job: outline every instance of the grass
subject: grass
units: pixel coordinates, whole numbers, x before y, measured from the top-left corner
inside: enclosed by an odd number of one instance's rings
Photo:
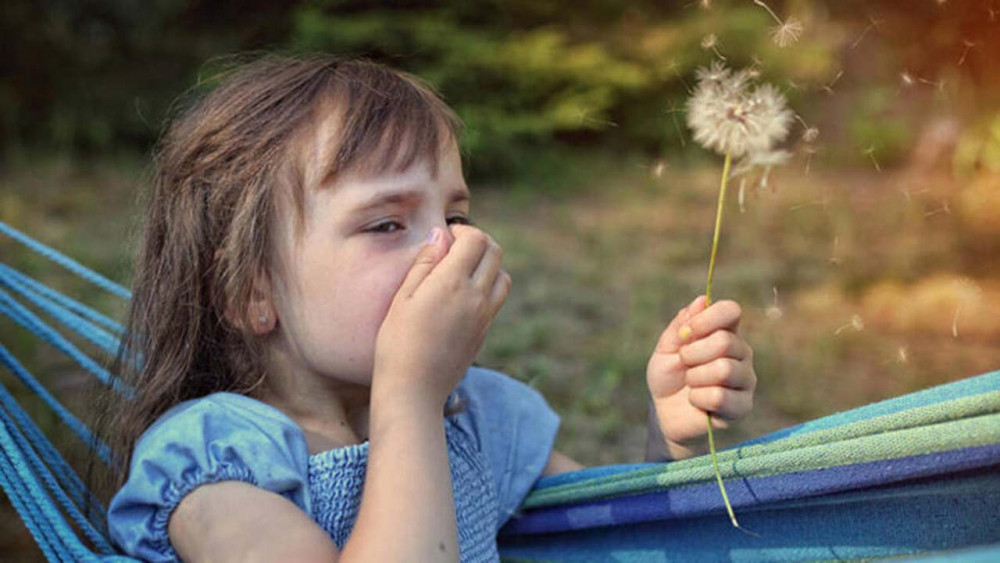
[[[995,223],[960,220],[955,214],[933,212],[962,188],[944,177],[910,177],[904,170],[877,172],[873,169],[823,170],[814,163],[809,177],[798,162],[775,174],[773,190],[748,191],[744,214],[739,211],[734,190],[727,207],[713,292],[716,299],[735,299],[745,308],[741,332],[754,348],[759,385],[754,413],[734,428],[716,436],[721,447],[807,420],[1000,367],[1000,352],[994,344],[1000,332],[1000,273],[962,225]],[[588,465],[638,462],[644,458],[647,399],[645,367],[658,336],[676,312],[703,291],[714,220],[718,167],[669,168],[658,178],[640,161],[626,160],[613,167],[606,161],[580,165],[575,181],[548,192],[544,180],[525,180],[506,186],[473,186],[473,215],[479,226],[493,235],[505,249],[505,268],[512,274],[513,290],[495,321],[477,362],[522,380],[540,390],[564,421],[555,447]],[[113,279],[126,283],[144,162],[126,159],[87,165],[56,158],[19,164],[0,175],[0,219],[61,250]],[[0,328],[0,340],[78,412],[87,410],[74,394],[84,378],[72,364],[6,321]],[[8,240],[0,239],[3,261],[119,317],[123,306]],[[0,537],[0,552],[40,556],[23,529],[7,527]],[[40,407],[30,406],[59,444],[74,442]],[[20,399],[32,404],[26,393],[5,372],[0,378]],[[952,331],[955,307],[978,298],[960,314],[957,337]],[[955,289],[971,283],[980,291],[972,297]],[[865,320],[862,331],[849,326],[855,313]],[[3,518],[15,518],[3,499]]]

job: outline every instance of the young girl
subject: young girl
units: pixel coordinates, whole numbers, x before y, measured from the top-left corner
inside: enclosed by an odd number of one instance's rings
[[[113,541],[127,554],[147,560],[230,561],[497,561],[496,535],[540,477],[583,467],[552,449],[559,420],[538,392],[503,374],[473,365],[492,321],[511,290],[511,278],[501,267],[502,250],[490,236],[470,224],[470,201],[458,148],[459,120],[425,82],[368,61],[317,56],[306,58],[267,57],[241,68],[172,125],[156,155],[157,173],[136,268],[127,337],[114,371],[135,390],[135,397],[108,411],[111,444],[119,455],[117,491],[109,506],[108,523]],[[678,459],[704,452],[705,411],[721,429],[750,412],[755,382],[750,346],[736,334],[741,314],[738,304],[722,301],[706,309],[700,296],[674,318],[656,343],[646,374],[651,400],[648,460]]]

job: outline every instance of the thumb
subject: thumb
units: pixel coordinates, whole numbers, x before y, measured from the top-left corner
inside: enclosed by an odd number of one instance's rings
[[[421,248],[397,293],[408,297],[412,295],[420,284],[434,268],[442,255],[442,232],[440,228],[434,227],[429,234],[427,243]]]

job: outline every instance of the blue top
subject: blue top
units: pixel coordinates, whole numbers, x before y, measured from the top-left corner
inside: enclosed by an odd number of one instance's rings
[[[242,395],[220,392],[174,405],[142,434],[135,446],[128,479],[109,504],[108,524],[112,541],[128,555],[150,561],[174,561],[178,558],[168,539],[167,525],[170,515],[184,496],[202,484],[231,480],[246,482],[284,496],[304,511],[325,530],[341,549],[352,530],[360,505],[369,445],[368,441],[309,455],[303,432],[287,415],[263,402]],[[462,562],[499,560],[495,534],[517,509],[540,476],[550,454],[560,420],[537,391],[501,373],[473,365],[454,391],[466,403],[465,411],[444,419]]]

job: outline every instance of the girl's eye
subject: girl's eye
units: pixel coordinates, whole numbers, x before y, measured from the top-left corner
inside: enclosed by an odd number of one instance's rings
[[[389,229],[392,226],[401,227],[400,223],[396,221],[387,221],[378,224],[369,229],[368,232],[373,232],[377,234],[392,234],[400,229],[399,228]],[[471,218],[462,216],[453,216],[448,219],[448,221],[456,221],[468,225],[475,225],[475,222]]]

